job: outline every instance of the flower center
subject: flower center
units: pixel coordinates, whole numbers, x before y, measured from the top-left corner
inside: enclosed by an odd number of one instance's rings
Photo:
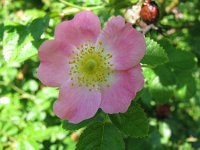
[[[100,42],[95,46],[88,41],[89,42],[85,43],[73,51],[74,55],[72,58],[72,60],[68,62],[70,66],[70,70],[69,74],[70,78],[72,81],[72,85],[73,87],[76,83],[79,86],[87,87],[90,92],[93,89],[100,90],[101,85],[105,85],[109,86],[108,82],[108,78],[113,71],[111,69],[112,66],[110,58],[113,56],[110,54],[105,52],[104,48],[102,46],[102,42]]]
[[[90,60],[87,60],[85,67],[86,70],[84,71],[93,72],[97,66],[97,62],[93,59],[88,59]]]

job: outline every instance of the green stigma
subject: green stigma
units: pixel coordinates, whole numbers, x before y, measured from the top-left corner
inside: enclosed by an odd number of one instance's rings
[[[88,72],[93,72],[97,67],[97,62],[93,59],[88,59],[85,65],[85,71]]]
[[[70,69],[69,75],[72,82],[72,86],[76,85],[80,86],[87,87],[90,92],[93,89],[100,90],[100,87],[103,85],[109,86],[108,81],[107,82],[108,78],[112,72],[111,68],[112,66],[111,60],[110,60],[112,56],[111,54],[105,52],[104,48],[102,46],[102,42],[99,42],[97,46],[96,47],[92,44],[91,44],[89,40],[89,43],[85,43],[73,51],[73,56],[70,62],[69,61]]]

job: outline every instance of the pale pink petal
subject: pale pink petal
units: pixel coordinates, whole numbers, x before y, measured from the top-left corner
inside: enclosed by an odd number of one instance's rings
[[[55,113],[59,118],[63,119],[68,120],[73,123],[78,123],[86,119],[90,118],[95,115],[100,105],[101,101],[101,95],[100,91],[96,91],[96,90],[89,91],[87,88],[71,86],[71,82],[69,81],[68,81],[61,87],[60,91],[59,98],[54,104],[53,109]]]
[[[66,42],[62,42],[57,40],[47,40],[49,41],[45,41],[40,47],[38,52],[40,61],[40,63],[38,71],[38,77],[43,84],[50,86],[59,86],[63,83],[61,82],[67,81],[68,77],[68,72],[69,68],[68,64],[69,56],[70,56],[72,51],[72,47],[68,44]]]
[[[106,53],[111,53],[112,55],[112,59],[111,61],[115,70],[126,70],[131,68],[138,64],[143,57],[145,52],[146,46],[144,38],[142,34],[134,29],[131,24],[127,23],[126,25],[122,17],[118,16],[119,17],[113,17],[106,25],[99,37],[97,42],[101,41],[103,43],[103,47],[105,48]]]
[[[86,41],[91,40],[91,42],[96,42],[96,40],[101,30],[100,22],[98,17],[96,15],[89,11],[83,11],[79,13],[73,19],[69,21],[65,21],[61,23],[56,27],[55,34],[55,38],[63,40],[68,41],[72,44],[76,46],[76,47],[81,45],[84,42],[88,42]]]
[[[101,95],[102,96],[102,100],[100,108],[102,108],[103,111],[107,113],[111,113],[126,112],[132,100],[135,96],[138,91],[143,87],[144,81],[140,64],[129,70],[125,71],[119,71],[114,74],[114,76],[110,82],[110,87],[103,87]]]

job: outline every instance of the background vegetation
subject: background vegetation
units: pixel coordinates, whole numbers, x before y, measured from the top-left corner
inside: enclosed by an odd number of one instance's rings
[[[62,0],[1,0],[0,3],[0,92],[0,149],[10,150],[35,150],[39,149],[56,150],[74,150],[79,136],[82,132],[84,128],[78,129],[89,123],[87,122],[77,126],[71,125],[58,119],[52,111],[52,105],[58,94],[58,90],[54,88],[48,88],[41,84],[37,78],[37,69],[39,62],[37,54],[37,50],[39,46],[44,40],[53,38],[54,29],[57,24],[63,20],[71,19],[76,13],[82,10],[91,10],[101,18],[102,27],[112,15],[120,15],[124,16],[125,10],[135,4],[138,0],[126,0],[122,1],[114,0],[70,0],[66,1]],[[136,112],[129,113],[137,117],[138,113],[148,117],[148,122],[141,122],[136,128],[132,136],[123,136],[127,150],[144,150],[148,149],[157,150],[173,149],[186,150],[200,149],[200,43],[200,10],[200,0],[156,0],[160,11],[160,16],[158,22],[154,24],[159,30],[152,29],[146,33],[147,49],[148,51],[143,60],[143,71],[145,78],[145,87],[137,96],[136,100],[138,104],[132,103],[136,108]],[[122,127],[115,115],[111,115],[110,119],[118,128],[126,133],[127,129]],[[133,126],[138,123],[133,120],[124,120],[128,126]],[[142,30],[141,25],[135,24],[135,26],[138,30]],[[147,123],[149,127],[141,125]],[[100,114],[103,119],[105,114]],[[67,130],[62,129],[62,124]],[[144,135],[148,132],[148,137]]]

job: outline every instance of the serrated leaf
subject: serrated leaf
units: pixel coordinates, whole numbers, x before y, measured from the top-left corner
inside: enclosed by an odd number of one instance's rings
[[[153,99],[157,102],[163,103],[164,102],[168,102],[170,97],[174,96],[173,95],[173,91],[175,88],[174,86],[170,84],[166,85],[165,86],[166,82],[172,82],[170,81],[166,81],[172,76],[166,74],[166,75],[160,78],[160,75],[162,76],[164,74],[166,70],[163,72],[159,74],[159,76],[157,76],[157,74],[154,73],[157,71],[154,71],[158,69],[156,67],[154,70],[150,68],[144,68],[143,70],[144,76],[146,80],[146,84],[148,88],[149,93],[151,94],[152,98]],[[163,82],[163,79],[165,84],[161,83]],[[176,83],[175,80],[174,83]],[[163,64],[162,66],[164,67]],[[173,78],[172,80],[174,80]],[[159,67],[160,69],[160,66]]]
[[[105,123],[97,122],[87,127],[82,134],[77,144],[76,150],[125,150],[125,147],[124,142],[122,136],[119,131],[116,127],[109,123]]]
[[[188,51],[185,51],[178,49],[172,45],[170,41],[167,39],[165,38],[159,41],[159,43],[165,48],[166,48],[168,54],[169,60],[169,65],[175,69],[182,70],[188,70],[192,69],[195,65],[196,64],[195,59],[195,55],[192,53]]]
[[[161,103],[168,102],[169,100],[173,95],[173,91],[174,87],[172,86],[164,86],[160,81],[159,77],[158,76],[150,82],[148,86],[149,88],[149,92],[151,93],[152,97],[155,101],[159,103],[159,102]]]
[[[17,31],[13,31],[15,32],[6,32],[4,33],[3,46],[3,55],[6,62],[22,62],[31,57],[37,54],[37,49],[33,44],[30,36],[26,36],[26,37],[20,45],[18,42],[20,38],[19,33],[18,35]]]
[[[143,109],[135,102],[133,102],[126,113],[122,113],[110,115],[109,116],[111,120],[121,131],[127,135],[134,137],[144,137],[148,135],[148,131],[149,127],[148,123],[148,119],[145,114]]]
[[[77,130],[81,128],[87,126],[85,125],[89,125],[95,122],[99,121],[103,121],[105,117],[105,114],[103,113],[99,110],[94,117],[91,118],[83,121],[77,124],[70,123],[69,121],[65,120],[63,121],[62,126],[65,130]]]
[[[155,41],[149,38],[145,38],[147,47],[146,48],[146,52],[144,57],[141,62],[145,64],[152,65],[150,66],[155,66],[163,64],[167,62],[168,62],[168,58],[167,54],[163,48]]]
[[[66,130],[77,130],[89,124],[92,120],[93,119],[89,119],[85,120],[77,124],[74,124],[67,121],[68,120],[63,121],[62,128],[64,128]]]
[[[169,61],[170,59],[169,63],[171,67],[172,66],[175,69],[184,70],[188,70],[192,69],[195,65],[196,64],[195,60],[195,56],[190,52],[179,50],[175,50],[169,54]]]
[[[196,92],[196,83],[194,78],[191,73],[192,72],[187,71],[189,72],[184,72],[176,71],[175,74],[176,72],[177,88],[177,89],[174,94],[175,94],[176,98],[181,99],[188,99],[192,97]]]
[[[29,30],[32,36],[36,41],[40,39],[41,36],[48,26],[49,24],[49,20],[50,20],[48,16],[46,16],[42,18],[38,18],[32,21],[29,27]]]
[[[34,57],[37,53],[37,48],[36,48],[31,40],[30,34],[29,36],[27,36],[23,43],[19,46],[18,47],[18,54],[14,61],[19,62],[19,63],[24,61],[32,57],[33,55]]]
[[[127,150],[163,150],[161,146],[162,146],[160,141],[161,139],[161,137],[156,127],[151,127],[150,132],[148,136],[149,137],[139,138],[128,137],[126,141]]]
[[[27,27],[23,25],[18,25],[14,26],[12,25],[8,25],[10,26],[5,26],[3,42],[3,54],[5,61],[9,63],[16,62],[20,63],[28,59],[37,54],[37,47],[36,47],[32,37],[31,36],[28,32],[27,29]]]
[[[163,85],[161,81],[163,80],[167,80],[168,76],[166,77],[163,76],[161,79],[159,75],[158,77],[153,70],[149,68],[145,68],[143,69],[144,77],[145,77],[147,86],[150,94],[151,94],[152,98],[153,99],[157,102],[162,102],[160,103],[166,102],[170,99],[169,98],[173,96],[173,91],[175,87],[172,85],[168,85],[170,86]],[[161,73],[160,75],[162,75]]]
[[[3,45],[3,55],[6,62],[8,62],[15,57],[16,57],[17,53],[17,49],[19,36],[15,30],[14,32],[10,33],[8,32],[4,32]]]
[[[167,85],[165,86],[170,85],[174,85],[176,83],[175,79],[175,75],[171,68],[170,69],[169,65],[159,65],[158,67],[154,68],[154,72],[155,72],[157,76],[158,74],[161,83],[163,84],[161,85]]]

